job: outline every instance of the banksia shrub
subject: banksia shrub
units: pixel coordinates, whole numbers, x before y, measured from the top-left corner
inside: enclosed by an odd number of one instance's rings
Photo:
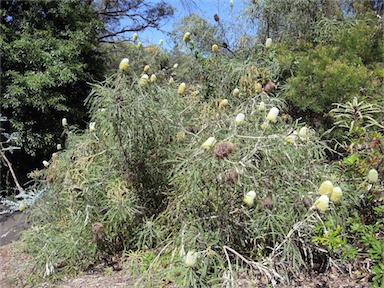
[[[268,256],[268,248],[282,242],[296,223],[319,211],[324,211],[321,216],[338,213],[339,217],[347,215],[347,211],[357,193],[351,193],[346,202],[334,209],[334,203],[324,196],[318,201],[318,184],[330,172],[328,167],[323,165],[325,153],[325,145],[315,135],[302,142],[297,134],[295,145],[287,145],[285,140],[286,134],[290,129],[282,122],[278,122],[265,130],[260,129],[265,120],[265,114],[258,111],[258,97],[242,102],[241,111],[247,112],[247,120],[239,127],[233,122],[233,114],[219,110],[219,118],[207,125],[205,118],[199,115],[207,112],[190,105],[195,125],[205,127],[199,134],[188,135],[188,141],[179,142],[171,150],[177,150],[180,156],[174,163],[176,169],[169,172],[171,188],[167,195],[169,204],[158,220],[167,228],[165,234],[176,235],[176,242],[181,243],[184,231],[194,231],[201,236],[190,249],[197,251],[206,249],[214,239],[209,240],[203,236],[208,231],[214,235],[215,243],[229,246],[243,255],[254,257],[253,250],[262,248]],[[284,269],[299,269],[305,260],[301,257],[301,248],[290,242],[282,254],[282,266],[286,265]],[[278,108],[269,103],[270,99],[265,95],[263,99],[267,108]],[[310,234],[306,234],[306,240],[302,239],[297,242],[310,241]],[[311,209],[312,204],[318,209]],[[207,150],[202,152],[201,146]],[[211,110],[213,114],[217,111]]]
[[[72,271],[86,268],[100,259],[122,251],[141,250],[138,252],[161,251],[151,265],[151,270],[143,273],[156,273],[141,279],[159,279],[159,283],[168,278],[180,287],[207,286],[222,278],[229,261],[241,259],[227,254],[230,249],[253,263],[269,261],[265,269],[274,275],[275,269],[287,274],[299,272],[305,263],[302,252],[311,253],[311,224],[319,218],[333,217],[340,226],[360,195],[359,191],[336,179],[345,192],[339,204],[341,190],[334,188],[319,195],[319,183],[325,179],[334,179],[333,167],[325,165],[326,146],[313,131],[306,139],[295,132],[306,125],[297,121],[278,121],[279,112],[284,108],[282,101],[256,89],[255,83],[266,83],[265,79],[275,79],[267,69],[260,70],[253,65],[227,64],[220,55],[206,61],[193,58],[177,67],[177,74],[171,76],[184,81],[177,89],[172,85],[149,85],[150,77],[142,71],[143,64],[131,66],[132,71],[125,75],[117,73],[103,83],[95,85],[87,101],[90,109],[91,123],[97,123],[91,133],[77,131],[68,125],[64,127],[68,137],[63,150],[58,151],[41,173],[45,195],[31,211],[34,229],[25,234],[24,239],[28,250],[35,254],[41,271],[52,273],[58,270]],[[202,74],[209,84],[200,86],[198,79]],[[184,277],[197,277],[199,282],[179,280]],[[236,98],[232,93],[237,86],[243,91]],[[287,143],[286,136],[294,136],[294,141]],[[242,72],[247,74],[241,82]],[[150,282],[147,287],[157,286]]]
[[[163,147],[167,145],[169,138],[176,130],[166,128],[164,120],[167,116],[158,114],[170,101],[169,91],[157,99],[158,95],[146,95],[135,80],[137,76],[133,75],[127,79],[118,75],[113,79],[107,79],[104,83],[93,86],[93,91],[87,100],[92,116],[88,132],[80,133],[72,128],[65,127],[67,135],[66,149],[56,152],[42,173],[42,178],[48,178],[39,185],[45,190],[44,197],[37,201],[30,215],[35,229],[25,233],[24,240],[28,250],[36,255],[36,260],[42,274],[46,273],[46,264],[50,268],[48,274],[62,271],[75,272],[88,267],[98,261],[102,255],[113,254],[136,245],[140,240],[138,232],[142,229],[142,223],[149,212],[148,217],[155,215],[164,207],[163,193],[167,186],[166,170],[162,163],[165,157]],[[152,246],[154,242],[147,242],[142,245]]]

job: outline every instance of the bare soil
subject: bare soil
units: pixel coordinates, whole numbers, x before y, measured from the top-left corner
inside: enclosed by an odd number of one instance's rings
[[[37,281],[36,277],[31,277],[33,274],[33,267],[29,256],[21,251],[23,250],[19,242],[14,242],[1,247],[0,248],[0,287],[3,288],[36,287],[47,288],[92,288],[90,287],[110,288],[133,287],[134,285],[128,272],[123,270],[117,272],[115,271],[107,274],[103,273],[81,274],[74,278],[67,278],[53,283],[47,280],[41,279]]]

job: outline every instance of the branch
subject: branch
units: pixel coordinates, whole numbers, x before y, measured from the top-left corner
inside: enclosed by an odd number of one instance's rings
[[[24,191],[22,187],[21,186],[18,181],[15,173],[12,167],[12,165],[8,158],[6,156],[2,149],[3,149],[3,146],[1,142],[0,143],[1,148],[0,152],[2,157],[5,161],[6,162],[11,173],[13,179],[17,188],[21,194]]]
[[[136,32],[141,31],[149,27],[157,28],[159,26],[154,22],[149,22],[146,24],[142,24],[144,25],[133,27],[135,28],[123,29],[122,30],[115,32],[106,32],[109,34],[106,34],[98,38],[98,41],[104,42],[104,40],[103,39],[117,36],[120,34],[126,33],[129,32]]]

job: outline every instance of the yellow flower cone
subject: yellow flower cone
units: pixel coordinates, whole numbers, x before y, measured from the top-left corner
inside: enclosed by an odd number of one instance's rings
[[[237,88],[235,88],[232,93],[233,96],[237,96],[236,97],[240,95],[240,90]]]
[[[262,100],[259,105],[259,110],[260,112],[264,112],[266,110],[265,105],[265,104]]]
[[[188,251],[188,252],[185,258],[185,263],[186,267],[192,267],[196,264],[198,256],[198,253],[194,251]]]
[[[139,84],[140,86],[145,87],[148,85],[149,80],[149,76],[146,74],[144,74],[140,79]]]
[[[272,107],[267,116],[266,119],[273,123],[276,123],[277,122],[277,118],[279,113],[279,109],[276,107]]]
[[[262,85],[261,84],[257,82],[255,85],[255,89],[257,92],[261,92],[262,90]]]
[[[122,59],[119,65],[119,70],[124,71],[122,72],[126,73],[128,72],[130,67],[129,64],[129,59],[127,58],[123,58],[125,59]]]
[[[26,208],[26,205],[24,204],[20,204],[19,207],[19,211],[23,212]]]
[[[298,137],[297,134],[296,130],[295,132],[294,132],[286,137],[285,140],[287,142],[293,144],[295,143]]]
[[[202,148],[206,150],[210,150],[216,143],[216,139],[213,137],[209,137],[201,146]]]
[[[236,125],[239,125],[243,123],[245,119],[245,114],[243,113],[239,113],[236,117],[235,121]]]
[[[229,101],[226,99],[224,99],[220,101],[219,104],[219,108],[223,109],[229,106]]]
[[[190,42],[191,38],[190,40],[190,32],[186,32],[183,37],[183,41],[187,43]]]
[[[370,169],[368,173],[368,182],[373,184],[378,182],[378,171],[375,169]]]
[[[211,48],[212,53],[217,53],[219,50],[219,48],[217,44],[213,44]]]
[[[339,187],[334,187],[330,196],[330,200],[335,203],[341,202],[339,201],[342,199],[343,193],[341,188]]]
[[[329,197],[330,196],[332,192],[334,187],[331,181],[327,180],[327,181],[322,182],[318,190],[319,194],[321,195],[325,195]]]
[[[250,207],[253,206],[254,202],[254,200],[256,197],[256,192],[254,191],[250,191],[244,196],[243,201],[246,205]]]
[[[329,197],[326,195],[322,195],[315,201],[314,205],[317,210],[322,211],[326,211],[328,209],[329,205]]]
[[[185,93],[186,87],[186,82],[185,84],[184,82],[180,84],[178,88],[177,93],[181,95]]]
[[[89,125],[89,131],[91,132],[95,132],[96,130],[96,122],[90,122]]]
[[[308,137],[308,128],[306,127],[302,127],[299,131],[299,135],[301,138],[305,138],[304,139]]]
[[[264,130],[268,128],[269,128],[269,123],[270,122],[266,121],[262,123],[261,128]]]
[[[265,44],[265,48],[270,48],[272,45],[272,39],[271,38],[267,38]]]
[[[157,76],[154,74],[152,74],[150,78],[150,82],[152,82],[153,83],[157,81]]]

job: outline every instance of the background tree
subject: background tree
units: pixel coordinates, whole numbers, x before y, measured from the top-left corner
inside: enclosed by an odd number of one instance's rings
[[[258,28],[258,36],[262,39],[270,37],[280,41],[291,44],[298,40],[314,41],[317,33],[316,25],[325,18],[337,20],[347,20],[345,16],[361,17],[373,12],[379,16],[383,14],[384,9],[384,5],[382,1],[370,0],[345,1],[343,0],[321,0],[323,1],[311,0],[307,1],[293,0],[282,1],[276,0],[267,0],[265,1],[257,0],[250,1],[246,10],[249,20]]]
[[[250,2],[246,11],[251,22],[257,26],[260,39],[265,39],[269,37],[279,40],[289,42],[295,41],[298,39],[308,40],[313,39],[314,34],[314,24],[324,17],[339,17],[341,12],[340,8],[337,5],[336,0],[327,0],[321,1],[313,0],[305,1],[291,0],[285,1],[271,0],[263,1],[255,0]]]
[[[99,40],[104,41],[112,41],[118,38],[123,38],[129,32],[137,32],[149,28],[159,29],[161,26],[161,22],[173,15],[174,11],[173,7],[169,5],[164,1],[156,1],[134,0],[89,0],[87,4],[92,7],[98,14],[100,22],[101,21],[105,24],[104,26],[103,33],[99,36]]]
[[[224,42],[219,37],[219,31],[218,26],[213,25],[207,20],[196,14],[191,14],[184,17],[178,22],[174,25],[173,30],[171,34],[171,38],[174,43],[175,51],[177,51],[180,47],[186,44],[182,42],[183,36],[188,31],[191,35],[191,39],[196,47],[201,53],[206,54],[211,53],[211,45]]]
[[[52,151],[60,137],[61,131],[61,118],[67,117],[70,123],[82,124],[86,115],[86,110],[82,102],[89,92],[87,82],[101,79],[103,72],[103,60],[97,50],[98,44],[97,37],[103,29],[103,23],[97,19],[97,14],[88,6],[83,5],[78,1],[3,1],[1,8],[1,52],[2,56],[1,67],[1,102],[2,112],[10,121],[9,132],[18,132],[17,144],[22,147],[21,153],[16,153],[12,158],[16,170],[22,175],[41,161],[43,156]]]
[[[173,9],[163,1],[155,4],[144,0],[128,1],[71,0],[65,1],[1,1],[1,8],[1,84],[1,102],[2,114],[10,120],[4,128],[10,133],[18,132],[17,143],[22,149],[13,155],[11,161],[21,177],[33,168],[38,167],[43,159],[49,156],[61,139],[61,118],[66,117],[70,124],[84,125],[87,120],[87,110],[83,103],[90,90],[88,83],[100,80],[104,77],[105,57],[99,48],[100,41],[110,41],[128,31],[140,31],[148,27],[158,28],[160,21],[172,15]],[[121,28],[118,24],[123,17],[127,19],[125,26]]]

